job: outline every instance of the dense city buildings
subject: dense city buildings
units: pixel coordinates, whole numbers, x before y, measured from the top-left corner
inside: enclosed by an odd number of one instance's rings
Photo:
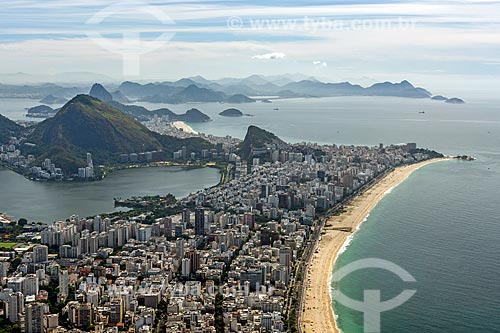
[[[12,323],[17,323],[24,332],[184,332],[292,332],[294,327],[292,289],[301,280],[297,274],[304,249],[315,241],[318,217],[339,205],[377,177],[399,165],[413,163],[430,158],[430,152],[416,149],[415,144],[370,147],[360,146],[327,146],[308,143],[280,146],[273,144],[252,148],[247,160],[243,160],[227,142],[208,154],[222,154],[232,166],[226,180],[218,186],[199,191],[179,200],[177,204],[180,209],[170,214],[158,215],[145,211],[138,215],[87,218],[72,215],[65,221],[57,221],[38,232],[39,244],[32,243],[22,251],[4,254],[20,259],[15,262],[3,261],[0,271],[4,287],[0,293],[6,318]],[[92,157],[88,153],[85,175],[91,175]]]

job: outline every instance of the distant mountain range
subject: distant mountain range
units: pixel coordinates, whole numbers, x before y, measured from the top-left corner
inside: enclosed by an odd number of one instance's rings
[[[165,116],[169,117],[169,120],[176,121],[183,121],[187,123],[199,123],[211,121],[211,118],[202,112],[195,108],[188,110],[183,114],[178,114],[166,108],[162,108],[150,111],[144,107],[135,105],[126,105],[115,101],[111,101],[106,103],[107,104],[131,116],[137,120],[141,121],[145,121],[150,120],[155,116],[160,117]]]
[[[197,84],[189,79],[183,79],[171,84],[166,83],[141,85],[137,83],[125,82],[121,84],[118,90],[128,97],[141,101],[153,103],[179,104],[186,103],[206,102],[247,103],[255,102],[255,100],[241,94],[228,95],[221,91],[216,90],[209,87],[200,87],[202,84]],[[188,84],[187,87],[183,85]]]
[[[169,81],[150,83],[124,82],[119,85],[107,85],[108,90],[115,101],[126,104],[132,101],[173,104],[190,103],[207,103],[211,102],[236,104],[241,103],[250,103],[273,96],[273,98],[349,96],[388,96],[412,98],[429,98],[433,96],[428,90],[415,86],[406,80],[396,83],[387,82],[377,83],[367,87],[348,82],[332,83],[323,82],[312,77],[297,74],[289,75],[271,76],[254,75],[244,78],[227,78],[216,80],[209,80],[200,76],[185,78],[175,81]],[[76,94],[88,92],[88,88],[76,87],[68,87],[52,84],[46,84],[30,86],[0,85],[0,97],[25,97],[43,99],[52,94],[51,100],[56,100],[60,98],[70,98]],[[109,98],[109,96],[101,96],[100,100]]]
[[[40,103],[45,104],[63,104],[67,102],[68,101],[66,98],[58,97],[51,95],[49,95],[47,96],[41,100],[40,99]]]
[[[22,98],[43,99],[51,95],[53,96],[57,96],[60,98],[69,98],[73,97],[77,94],[82,93],[85,91],[88,91],[88,88],[78,87],[64,87],[59,85],[47,83],[48,84],[34,85],[8,85],[0,84],[0,98]]]

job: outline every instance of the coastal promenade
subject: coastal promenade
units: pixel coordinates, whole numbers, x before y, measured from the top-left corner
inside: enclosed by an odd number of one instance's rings
[[[321,238],[315,245],[312,256],[306,266],[301,298],[299,313],[299,332],[313,332],[328,333],[339,332],[332,307],[330,280],[334,265],[340,251],[351,234],[345,230],[356,230],[362,222],[388,191],[402,182],[412,173],[421,167],[445,159],[432,159],[418,163],[399,167],[387,174],[372,186],[353,199],[345,206],[345,210],[341,215],[330,217],[322,227]]]

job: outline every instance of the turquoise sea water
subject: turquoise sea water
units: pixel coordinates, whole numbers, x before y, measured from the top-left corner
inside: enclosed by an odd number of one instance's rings
[[[178,113],[195,106],[212,117],[212,122],[192,125],[196,130],[217,135],[231,135],[242,139],[249,124],[260,126],[291,142],[307,141],[325,143],[375,145],[379,143],[417,142],[419,146],[435,149],[446,154],[471,154],[479,159],[473,162],[448,161],[430,165],[417,171],[385,197],[371,213],[345,252],[340,256],[337,267],[358,259],[375,257],[393,261],[414,276],[417,282],[409,284],[403,283],[392,274],[379,270],[364,270],[353,273],[339,283],[341,290],[353,298],[361,299],[364,289],[381,289],[383,299],[390,299],[406,288],[418,290],[415,296],[401,307],[382,314],[382,332],[392,333],[463,332],[500,332],[500,100],[470,100],[465,96],[468,103],[464,105],[448,105],[437,101],[396,98],[350,97],[283,100],[268,104],[259,103],[240,105],[214,104],[178,105],[147,105],[151,108],[167,106]],[[363,332],[362,314],[335,304],[341,329],[346,333]],[[218,116],[219,112],[230,107],[236,107],[254,117],[228,118]],[[0,102],[0,113],[8,115]]]
[[[405,289],[416,289],[417,293],[408,302],[397,308],[382,314],[381,332],[500,332],[500,217],[498,191],[500,187],[499,160],[486,162],[470,162],[449,161],[433,164],[417,170],[405,181],[384,197],[354,236],[351,243],[337,261],[336,268],[362,258],[381,258],[396,263],[415,277],[417,283],[404,283],[391,273],[376,269],[366,269],[352,273],[335,286],[351,298],[363,300],[363,290],[381,290],[383,299],[391,299]],[[339,325],[344,333],[363,332],[363,315],[339,304],[335,304]]]

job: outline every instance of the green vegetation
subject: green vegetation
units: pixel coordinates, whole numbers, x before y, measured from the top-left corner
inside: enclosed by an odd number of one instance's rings
[[[121,207],[136,208],[141,209],[147,207],[151,207],[154,203],[154,205],[163,206],[175,204],[177,201],[175,197],[171,194],[167,194],[167,195],[163,197],[158,195],[154,196],[134,197],[125,200],[115,199],[115,207]]]
[[[173,195],[169,194],[165,196],[153,196],[139,197],[122,200],[115,200],[115,206],[120,207],[127,207],[132,209],[125,212],[115,212],[107,214],[101,214],[102,218],[121,219],[128,219],[142,214],[146,215],[145,220],[141,222],[148,224],[153,224],[156,218],[178,214],[182,212],[183,206],[179,204],[176,198]]]
[[[17,256],[16,258],[10,261],[10,266],[8,272],[10,274],[11,274],[16,271],[22,260],[20,256]]]
[[[210,149],[212,145],[200,138],[181,139],[161,135],[153,132],[131,117],[99,100],[86,95],[78,95],[69,102],[52,118],[46,120],[36,126],[34,132],[29,136],[28,141],[37,145],[31,148],[26,147],[24,153],[33,154],[38,157],[37,163],[40,164],[45,158],[49,158],[66,173],[76,173],[78,167],[86,166],[85,157],[87,152],[92,153],[95,164],[112,165],[119,163],[121,154],[136,153],[148,151],[162,151],[168,156],[185,146],[188,151],[199,152],[203,149]]]
[[[155,331],[160,332],[165,331],[166,329],[165,323],[167,322],[168,316],[168,302],[164,299],[162,299],[158,304],[155,321],[155,325],[154,326],[158,329]]]
[[[18,243],[14,242],[0,242],[0,249],[4,250],[7,249],[11,249]]]
[[[91,150],[96,150],[122,152],[139,152],[145,150],[162,149],[161,145],[147,128],[121,112],[92,97],[84,95],[78,95],[61,109],[56,116],[41,123],[30,138],[32,141],[50,146],[60,146],[70,148],[76,147]]]
[[[444,155],[433,150],[418,148],[416,149],[414,149],[410,150],[410,154],[414,154],[418,153],[425,154],[429,155],[430,158],[443,158],[444,156]]]
[[[7,142],[9,138],[13,136],[17,136],[21,133],[23,128],[19,125],[7,118],[1,115],[0,116],[0,143]]]
[[[18,323],[13,324],[7,319],[3,317],[0,317],[0,333],[16,333],[21,331]]]
[[[0,223],[0,234],[2,237],[0,244],[0,248],[9,248],[10,245],[14,246],[17,242],[16,237],[23,233],[24,229],[23,228],[27,223],[27,221],[25,225],[25,219],[20,219],[18,223],[14,221],[9,223]]]
[[[272,133],[255,126],[249,126],[244,140],[241,147],[242,158],[246,159],[250,156],[252,148],[262,148],[266,146],[274,144],[277,145],[285,145],[287,144],[278,137]]]
[[[219,293],[216,295],[215,302],[215,324],[216,332],[219,333],[224,333],[223,311],[223,295]]]

